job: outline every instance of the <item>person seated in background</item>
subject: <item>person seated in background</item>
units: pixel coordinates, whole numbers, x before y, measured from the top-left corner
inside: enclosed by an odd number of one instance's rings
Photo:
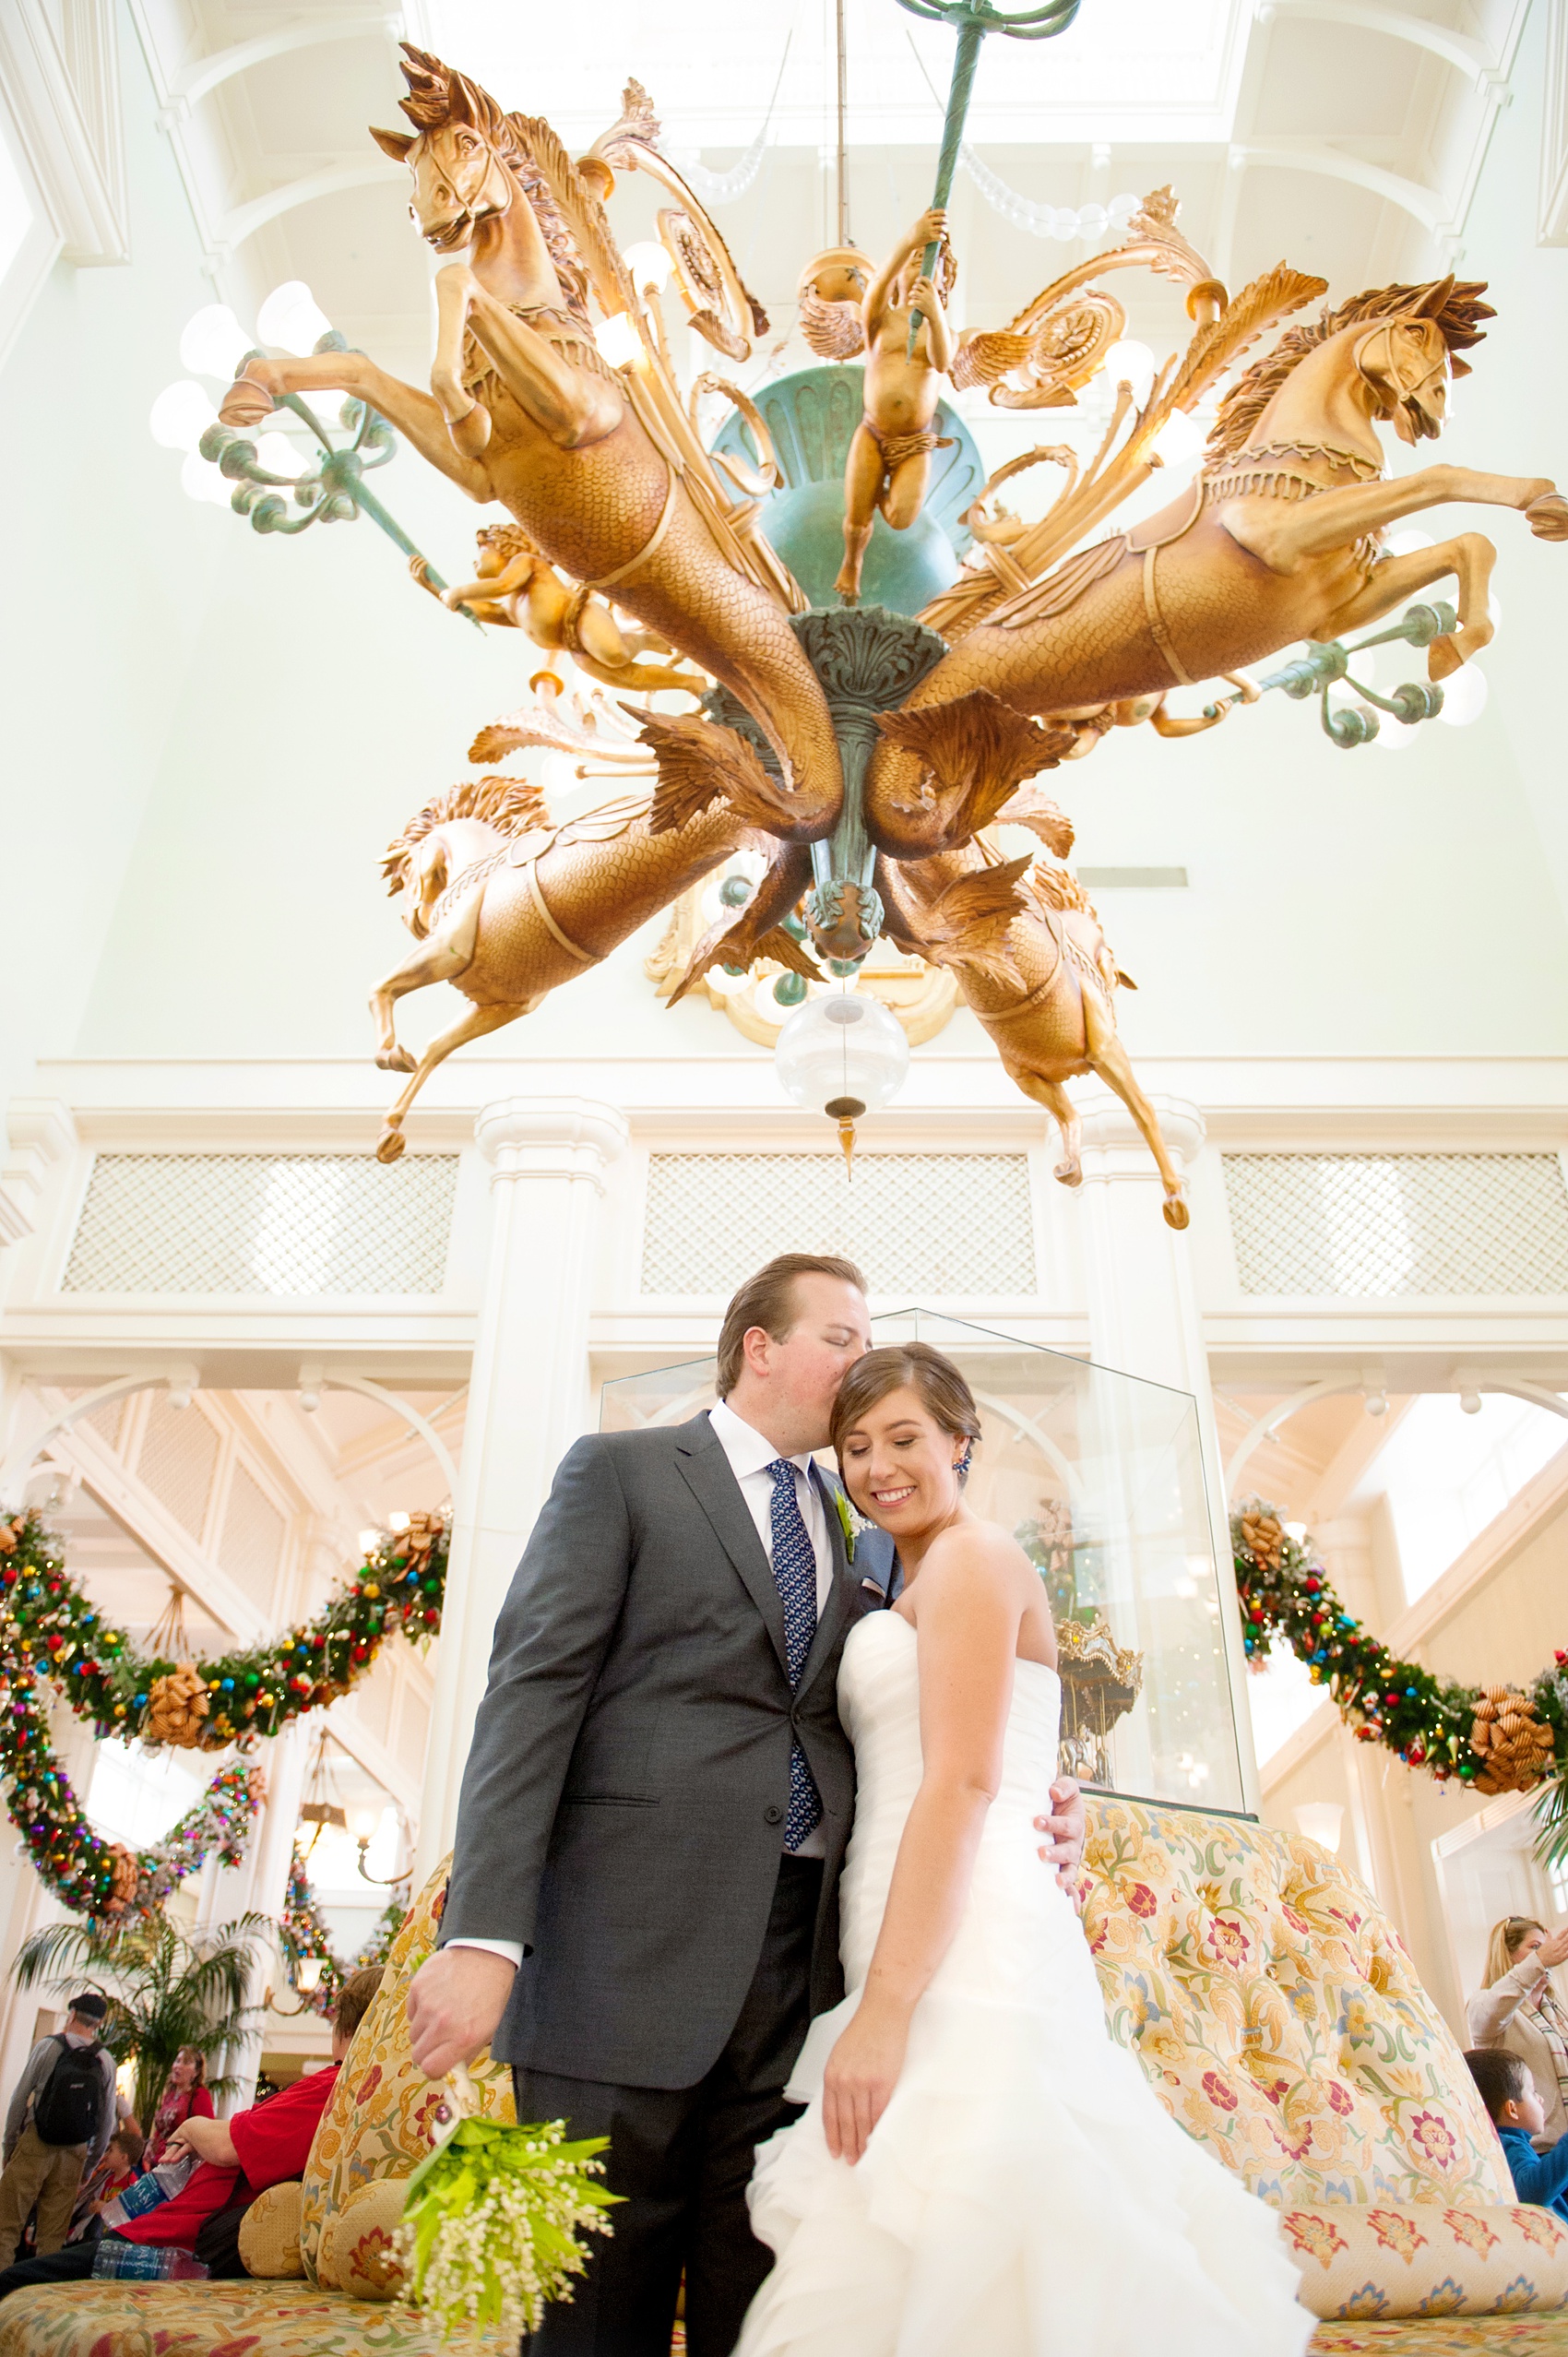
[[[198,2047],[188,2045],[180,2048],[171,2067],[147,2135],[146,2166],[153,2170],[165,2159],[168,2145],[179,2127],[192,2115],[211,2119],[215,2114],[211,2095],[206,2085],[207,2057]]]
[[[1554,2143],[1568,2133],[1568,2008],[1552,1981],[1552,1970],[1568,1959],[1568,1923],[1550,1932],[1536,1920],[1514,1915],[1493,1925],[1489,1940],[1482,1989],[1469,1998],[1467,2008],[1468,2033],[1475,2048],[1501,2048],[1516,2055],[1531,2072],[1543,2109],[1545,2139]]]
[[[1499,2135],[1519,2201],[1550,2208],[1568,2223],[1568,2140],[1561,2140],[1538,2152],[1533,2140],[1544,2135],[1545,2108],[1529,2067],[1506,2048],[1490,2047],[1467,2052],[1465,2058]]]
[[[228,2120],[189,2116],[171,2139],[163,2166],[187,2157],[198,2164],[168,2197],[133,2216],[124,2196],[107,2206],[101,2240],[81,2242],[0,2270],[0,2300],[18,2289],[103,2275],[125,2274],[155,2279],[160,2270],[155,2253],[167,2255],[167,2272],[186,2271],[200,2235],[222,2213],[232,2213],[235,2235],[243,2209],[270,2186],[302,2177],[315,2132],[353,2037],[381,1984],[381,1966],[358,1970],[344,1983],[333,2013],[332,2062]],[[134,2203],[148,2178],[130,2189]]]
[[[101,2211],[134,2183],[140,2172],[147,2144],[137,2127],[122,2123],[115,2130],[103,2159],[81,2184],[67,2241],[97,2240]]]

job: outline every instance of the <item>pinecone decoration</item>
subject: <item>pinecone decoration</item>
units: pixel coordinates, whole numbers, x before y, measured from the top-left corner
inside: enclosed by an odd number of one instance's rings
[[[149,1689],[148,1718],[141,1731],[144,1741],[154,1744],[166,1743],[178,1747],[196,1747],[202,1742],[203,1723],[209,1712],[209,1702],[206,1682],[193,1661],[179,1662],[173,1672],[154,1681]]]
[[[444,1533],[445,1524],[442,1517],[420,1509],[411,1514],[407,1527],[398,1542],[410,1569],[422,1572],[428,1565],[434,1548]]]
[[[112,1884],[107,1906],[112,1911],[123,1910],[134,1900],[140,1874],[136,1854],[125,1845],[117,1842],[107,1844],[106,1854],[111,1865]]]
[[[1243,1544],[1259,1568],[1268,1572],[1276,1572],[1281,1567],[1285,1535],[1281,1523],[1275,1515],[1259,1508],[1241,1517],[1241,1533]]]
[[[1531,1789],[1547,1773],[1554,1752],[1553,1730],[1539,1720],[1530,1698],[1500,1684],[1486,1685],[1477,1705],[1470,1737],[1472,1752],[1484,1763],[1473,1780],[1472,1789],[1488,1795]]]

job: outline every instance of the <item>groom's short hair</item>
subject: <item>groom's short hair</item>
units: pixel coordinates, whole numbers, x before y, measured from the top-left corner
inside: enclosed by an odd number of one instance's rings
[[[797,1314],[795,1287],[798,1278],[819,1274],[848,1284],[866,1294],[869,1287],[860,1268],[845,1256],[792,1253],[778,1256],[743,1283],[730,1302],[723,1319],[718,1347],[717,1393],[726,1399],[742,1372],[744,1334],[759,1327],[776,1339],[782,1339],[791,1328]]]

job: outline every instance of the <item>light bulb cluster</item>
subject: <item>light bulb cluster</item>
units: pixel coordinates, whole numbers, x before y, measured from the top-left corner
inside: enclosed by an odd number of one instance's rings
[[[333,330],[304,281],[290,280],[274,289],[258,309],[255,336],[248,335],[231,306],[221,304],[208,304],[193,314],[182,332],[178,354],[187,375],[165,387],[153,402],[148,421],[153,440],[184,454],[181,487],[192,499],[227,507],[232,505],[234,484],[201,453],[202,436],[219,422],[217,406],[202,377],[227,387],[248,357],[258,351],[307,355]],[[303,471],[306,462],[291,436],[274,429],[254,438],[258,467],[290,482]],[[349,423],[350,405],[357,418],[359,404],[329,396],[334,423]]]

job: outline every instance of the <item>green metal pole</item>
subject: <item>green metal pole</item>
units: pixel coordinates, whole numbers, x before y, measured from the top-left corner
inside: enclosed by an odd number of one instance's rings
[[[958,28],[953,77],[948,99],[932,204],[933,208],[945,208],[951,194],[985,28],[968,18]],[[928,278],[938,263],[940,244],[934,241],[925,246],[921,273]],[[921,315],[917,310],[911,315],[907,355],[913,358]]]

